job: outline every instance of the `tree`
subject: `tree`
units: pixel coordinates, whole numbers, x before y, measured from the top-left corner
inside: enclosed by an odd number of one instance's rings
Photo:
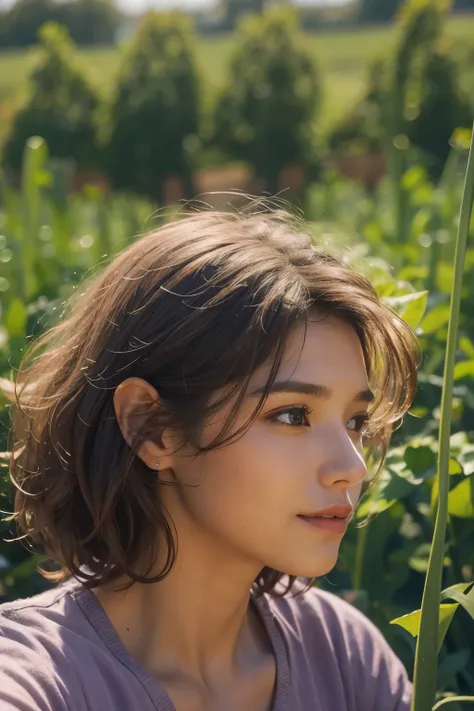
[[[459,87],[459,68],[456,62],[449,54],[443,41],[443,27],[450,4],[448,0],[408,0],[399,13],[399,38],[393,55],[378,62],[376,68],[372,71],[366,96],[351,115],[333,133],[330,140],[332,147],[364,142],[372,149],[376,143],[385,147],[393,184],[399,182],[407,166],[407,150],[393,148],[397,144],[415,147],[420,151],[433,178],[437,178],[443,169],[450,147],[450,138],[457,127],[470,127],[472,123],[472,109],[467,98]]]
[[[389,22],[394,18],[403,0],[361,0],[360,4],[358,17],[360,22]]]
[[[113,43],[120,20],[120,15],[113,0],[67,0],[60,2],[56,0],[17,0],[8,12],[3,13],[0,32],[0,46],[9,47],[21,47],[36,44],[38,29],[47,22],[54,21],[66,27],[73,41],[79,44]]]
[[[187,193],[192,192],[192,149],[197,146],[200,96],[200,88],[190,19],[180,12],[166,13],[149,13],[142,23],[123,63],[112,109],[111,132],[108,150],[110,173],[114,187],[121,189],[131,189],[162,201],[164,184],[166,176],[178,176],[183,182]]]
[[[67,27],[72,38],[78,45],[111,44],[115,42],[116,34],[120,24],[120,14],[113,0],[70,0],[57,4],[58,21]]]
[[[62,158],[73,158],[79,167],[86,169],[95,167],[98,159],[97,151],[95,114],[99,104],[99,97],[75,63],[74,51],[75,47],[66,30],[55,23],[47,23],[39,32],[41,49],[38,65],[31,75],[29,95],[25,103],[16,116],[10,134],[7,138],[4,148],[3,158],[6,165],[15,169],[20,169],[26,141],[33,135],[39,135],[46,139],[51,157]]]
[[[222,18],[221,29],[233,30],[240,19],[249,14],[262,14],[270,5],[281,4],[292,4],[292,0],[222,0],[221,5],[221,12]]]
[[[50,21],[54,21],[55,6],[53,0],[18,0],[12,6],[9,11],[4,14],[2,25],[3,25],[1,38],[2,46],[9,47],[21,47],[36,44],[39,27]]]
[[[305,166],[311,146],[311,134],[314,117],[320,98],[320,83],[312,56],[301,48],[298,39],[296,13],[288,8],[270,8],[263,17],[252,17],[243,22],[239,30],[236,50],[231,63],[229,79],[218,100],[215,113],[215,142],[231,156],[248,161],[252,166],[257,177],[263,178],[270,192],[276,192],[281,169],[296,163]]]
[[[428,167],[432,175],[436,176],[440,175],[450,151],[450,140],[456,128],[471,126],[473,117],[471,108],[467,99],[462,93],[459,86],[459,67],[456,61],[442,50],[434,50],[429,56],[423,75],[423,81],[420,94],[420,105],[418,115],[407,125],[407,134],[411,142],[422,150],[427,158]]]

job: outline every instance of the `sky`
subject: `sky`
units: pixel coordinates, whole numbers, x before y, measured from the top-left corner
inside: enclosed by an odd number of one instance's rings
[[[215,4],[219,0],[117,0],[117,3],[120,8],[131,13],[136,13],[146,9],[159,9],[178,8],[194,10],[211,6]],[[326,5],[344,4],[348,0],[296,0],[297,4],[304,5]],[[10,6],[15,0],[0,0],[0,8],[5,8]]]

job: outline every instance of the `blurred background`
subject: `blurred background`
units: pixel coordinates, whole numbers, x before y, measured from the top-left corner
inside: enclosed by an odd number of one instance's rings
[[[474,111],[474,0],[328,0],[324,3],[259,0],[178,1],[126,0],[3,0],[0,4],[0,462],[1,466],[0,509],[12,512],[12,495],[8,473],[10,408],[13,395],[11,380],[29,341],[57,320],[64,304],[87,272],[110,259],[141,233],[171,218],[183,201],[200,195],[206,203],[225,208],[230,199],[222,191],[238,191],[231,202],[238,205],[240,193],[277,194],[303,213],[316,240],[368,276],[385,302],[402,316],[418,334],[423,352],[419,391],[412,410],[395,434],[386,466],[359,508],[358,521],[345,538],[337,568],[318,584],[356,604],[376,623],[412,674],[414,642],[413,633],[389,622],[420,607],[437,499],[436,464],[439,411],[453,270],[453,248]],[[443,586],[474,580],[474,250],[472,240],[467,256],[455,381],[448,529]],[[450,605],[453,622],[447,635],[441,629],[439,690],[474,695],[474,628],[465,608]],[[7,520],[0,526],[0,602],[32,594],[48,587],[35,568],[43,559],[40,551],[31,552],[26,541],[8,542],[16,533]]]

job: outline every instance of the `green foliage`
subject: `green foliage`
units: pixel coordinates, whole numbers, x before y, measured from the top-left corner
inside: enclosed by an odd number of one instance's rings
[[[51,22],[43,27],[40,32],[41,52],[37,66],[32,74],[30,93],[25,103],[17,114],[3,150],[3,161],[8,168],[19,170],[21,166],[25,142],[32,136],[40,135],[47,141],[51,155],[56,158],[72,157],[80,168],[92,168],[98,163],[98,149],[96,139],[96,113],[99,102],[97,94],[75,63],[74,46],[65,29]]]
[[[38,29],[47,22],[56,22],[65,26],[68,30],[73,40],[80,44],[107,43],[113,43],[120,19],[119,14],[112,0],[67,0],[63,2],[57,2],[53,0],[17,0],[9,10],[0,15],[0,47],[24,47],[36,44]]]
[[[298,46],[296,13],[287,8],[270,8],[263,17],[249,19],[243,22],[239,30],[236,49],[233,57],[228,82],[218,100],[215,113],[215,143],[231,156],[248,162],[253,168],[256,176],[263,179],[271,192],[276,192],[280,171],[286,166],[294,164],[305,165],[311,150],[315,113],[320,101],[320,83],[314,62],[310,54]]]
[[[472,107],[459,85],[460,68],[458,63],[447,51],[442,42],[445,15],[450,5],[444,0],[407,0],[399,15],[400,36],[393,57],[378,59],[371,68],[366,95],[348,118],[343,120],[330,137],[330,146],[334,149],[345,150],[352,145],[360,145],[364,148],[383,148],[388,156],[394,186],[398,181],[412,159],[417,161],[422,159],[433,177],[439,177],[446,161],[453,132],[460,127],[470,127],[472,119]]]
[[[265,0],[221,0],[220,6],[220,10],[222,18],[219,24],[219,30],[224,31],[234,30],[239,20],[246,14],[262,12],[265,5]]]
[[[412,707],[416,711],[431,711],[436,698],[438,661],[439,652],[436,648],[436,643],[439,639],[439,597],[442,585],[446,536],[449,515],[467,519],[474,516],[474,497],[469,495],[474,489],[472,482],[468,482],[467,491],[462,486],[462,493],[453,503],[453,498],[459,487],[452,489],[450,485],[450,441],[454,384],[454,374],[457,357],[458,334],[465,261],[474,199],[474,134],[472,134],[454,252],[454,269],[451,289],[450,308],[442,391],[437,464],[437,476],[433,484],[437,489],[434,531],[423,595],[420,620],[420,630],[416,646],[414,676],[414,695]],[[463,606],[474,617],[474,604],[469,600],[470,594],[453,586],[447,596]],[[464,506],[467,497],[470,505]]]
[[[354,265],[368,276],[385,302],[403,316],[416,330],[423,354],[419,391],[410,413],[394,436],[384,468],[376,481],[367,492],[358,510],[358,522],[366,526],[351,530],[342,545],[339,566],[321,584],[328,589],[344,591],[375,621],[411,671],[414,661],[414,641],[390,622],[408,614],[408,621],[420,621],[411,611],[419,608],[433,537],[439,489],[436,476],[439,451],[440,406],[448,331],[449,301],[454,275],[454,247],[453,226],[458,219],[466,157],[464,137],[459,135],[436,189],[419,166],[410,168],[400,180],[407,191],[406,214],[410,229],[403,243],[396,238],[396,195],[387,181],[370,197],[358,186],[330,175],[310,192],[310,213],[314,219],[326,219],[317,230],[330,242],[337,253],[344,247]],[[470,584],[474,579],[474,401],[472,394],[474,349],[472,312],[474,269],[474,248],[469,245],[465,260],[453,396],[448,402],[452,420],[449,461],[443,469],[449,473],[447,513],[449,522],[444,549],[442,580],[444,587]],[[441,613],[456,612],[443,639],[438,672],[440,693],[451,691],[472,695],[474,691],[474,660],[471,655],[473,626],[462,597],[460,607],[444,608]]]
[[[419,114],[409,123],[407,134],[410,142],[420,148],[426,156],[429,169],[436,176],[440,175],[449,153],[449,142],[455,130],[460,127],[466,127],[470,125],[472,118],[472,112],[468,102],[460,90],[458,80],[459,68],[453,58],[439,50],[432,51],[425,66],[421,82]]]
[[[113,184],[117,188],[134,190],[160,200],[163,192],[163,184],[166,177],[172,175],[181,177],[189,194],[193,191],[191,177],[194,153],[199,146],[198,134],[200,103],[200,87],[190,20],[179,12],[165,14],[149,13],[142,23],[124,59],[112,108],[108,163]]]
[[[69,0],[63,3],[57,3],[57,21],[68,29],[72,38],[78,45],[107,44],[113,44],[116,39],[116,34],[121,24],[121,17],[114,0]]]
[[[387,22],[393,19],[402,1],[403,0],[361,0],[359,7],[358,18],[359,22]]]
[[[28,340],[56,322],[65,300],[72,296],[79,281],[89,272],[125,247],[154,211],[154,205],[142,200],[108,195],[93,187],[88,187],[83,195],[68,196],[64,189],[66,176],[61,166],[49,164],[44,140],[35,137],[29,141],[25,149],[22,190],[18,194],[0,180],[0,466],[0,601],[33,595],[49,586],[35,570],[45,559],[39,555],[32,555],[23,544],[8,542],[17,535],[13,526],[2,521],[5,513],[13,510],[12,491],[8,477],[7,435],[10,424],[9,404],[14,398],[11,381],[14,369],[18,367]]]

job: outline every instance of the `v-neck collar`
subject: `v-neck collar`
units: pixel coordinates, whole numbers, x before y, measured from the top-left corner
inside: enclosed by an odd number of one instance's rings
[[[121,663],[131,671],[144,687],[156,709],[160,711],[176,711],[173,701],[158,678],[150,673],[131,655],[122,641],[97,597],[77,580],[72,580],[70,594],[80,607],[90,623],[110,651],[117,659]],[[291,682],[288,652],[285,640],[269,601],[267,594],[258,597],[251,591],[250,599],[262,621],[269,637],[273,650],[276,667],[276,680],[271,711],[286,711],[289,707]]]

